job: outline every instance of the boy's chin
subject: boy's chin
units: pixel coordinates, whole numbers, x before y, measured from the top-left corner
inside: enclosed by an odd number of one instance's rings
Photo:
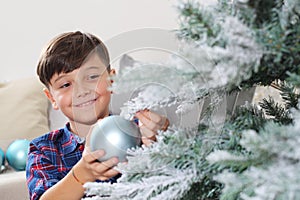
[[[97,118],[89,119],[85,118],[85,119],[80,118],[79,120],[79,118],[75,118],[74,123],[75,121],[75,124],[81,125],[85,125],[90,126],[94,125],[98,120]]]
[[[82,114],[77,116],[73,116],[74,118],[74,122],[84,125],[90,125],[90,126],[95,124],[96,123],[100,120],[106,117],[109,114],[102,113],[104,114],[99,113],[98,115],[90,115],[90,113],[82,113]]]

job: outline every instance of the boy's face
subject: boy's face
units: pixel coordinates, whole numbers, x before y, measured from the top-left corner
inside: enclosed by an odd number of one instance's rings
[[[45,93],[52,103],[54,109],[60,109],[70,121],[71,125],[76,126],[76,124],[87,125],[93,125],[99,119],[103,118],[109,114],[109,105],[111,92],[107,90],[107,87],[111,85],[110,79],[108,81],[109,73],[105,66],[97,55],[94,52],[79,68],[69,73],[56,74],[50,79],[51,85],[49,90],[45,89]],[[111,69],[111,75],[115,72]]]

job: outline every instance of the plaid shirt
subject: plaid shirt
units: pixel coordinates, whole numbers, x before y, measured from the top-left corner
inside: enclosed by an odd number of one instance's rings
[[[63,178],[80,159],[82,157],[82,153],[84,149],[84,142],[81,138],[74,134],[70,132],[69,123],[67,123],[65,127],[61,129],[50,132],[31,141],[30,146],[27,163],[26,170],[27,185],[29,190],[30,199],[33,200],[39,199],[42,194],[48,189],[54,185]],[[109,182],[116,182],[116,180],[119,176],[110,179]]]

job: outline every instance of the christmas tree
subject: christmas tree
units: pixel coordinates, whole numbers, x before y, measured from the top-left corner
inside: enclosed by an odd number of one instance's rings
[[[298,104],[300,80],[300,0],[220,0],[209,4],[199,1],[179,1],[177,5],[180,29],[175,31],[180,41],[179,56],[172,56],[166,63],[137,63],[114,78],[113,91],[118,93],[138,88],[142,85],[146,85],[135,98],[126,103],[123,113],[130,115],[141,109],[151,109],[176,105],[176,112],[183,114],[189,112],[192,106],[208,98],[212,101],[195,127],[170,126],[166,132],[160,132],[155,143],[150,146],[129,150],[128,164],[119,164],[118,168],[122,174],[117,184],[103,183],[86,183],[88,199],[231,199],[300,199],[300,113]],[[258,85],[276,87],[280,92],[283,104],[277,102],[272,97],[266,98],[258,104],[247,103],[237,108],[233,114],[225,116],[225,121],[221,123],[214,119],[214,114],[220,107],[227,95],[235,91],[242,91]],[[146,84],[155,82],[160,84]]]

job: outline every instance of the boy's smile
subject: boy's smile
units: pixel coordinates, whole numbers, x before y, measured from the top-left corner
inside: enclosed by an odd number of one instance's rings
[[[77,103],[73,106],[77,107],[81,107],[80,108],[92,105],[96,102],[98,98],[94,98],[96,99],[92,99],[92,100],[81,103]]]

